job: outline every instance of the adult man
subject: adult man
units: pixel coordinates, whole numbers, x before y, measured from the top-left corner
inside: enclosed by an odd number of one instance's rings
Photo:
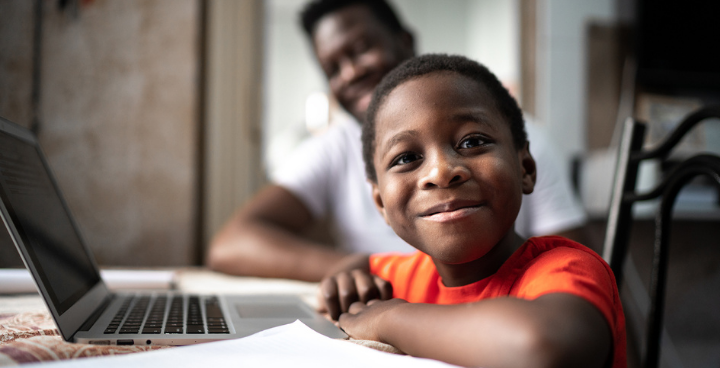
[[[307,6],[302,15],[303,27],[311,40],[315,55],[327,78],[331,92],[343,108],[355,118],[336,122],[327,133],[304,144],[272,178],[274,184],[261,191],[233,216],[212,241],[207,263],[213,269],[231,274],[289,278],[313,281],[319,281],[343,255],[350,252],[413,251],[411,247],[398,238],[377,212],[372,202],[370,186],[365,180],[360,139],[360,127],[375,87],[390,70],[415,54],[413,36],[401,24],[396,15],[384,0],[318,0]],[[543,189],[543,174],[539,174],[537,189],[543,200],[551,202],[553,206],[539,205],[529,197],[524,198],[519,221],[527,230],[517,229],[525,236],[541,233],[557,233],[582,224],[585,215],[569,194],[570,188],[562,179]],[[314,242],[303,236],[303,232],[326,216],[332,216],[340,239],[338,248],[333,249]],[[529,131],[531,150],[537,161],[543,161],[542,152],[536,150],[533,131]],[[547,169],[550,182],[562,176]],[[538,164],[539,172],[555,165],[549,161],[550,165]],[[550,146],[539,144],[544,149]]]

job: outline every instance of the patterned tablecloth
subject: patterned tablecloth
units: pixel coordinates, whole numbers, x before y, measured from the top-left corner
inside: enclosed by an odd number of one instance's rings
[[[36,311],[13,314],[0,314],[0,366],[8,366],[29,363],[123,354],[166,348],[154,346],[101,346],[85,344],[66,343],[60,335],[48,311]]]

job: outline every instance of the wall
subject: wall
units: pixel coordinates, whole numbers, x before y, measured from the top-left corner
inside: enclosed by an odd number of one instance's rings
[[[563,142],[558,148],[564,159],[569,164],[573,156],[586,151],[586,133],[585,128],[586,112],[586,27],[590,20],[601,21],[612,21],[614,17],[614,0],[539,0],[538,5],[537,64],[538,62],[536,100],[537,120],[546,126],[548,133],[557,142]]]
[[[520,27],[519,4],[517,0],[502,1],[492,0],[476,0],[469,3],[467,15],[467,44],[465,52],[468,57],[479,61],[488,66],[514,95],[518,96],[520,68]]]
[[[57,1],[43,1],[42,77],[39,137],[49,161],[85,239],[102,265],[185,265],[194,261],[197,225],[195,221],[197,160],[197,77],[199,6],[196,0],[117,1],[97,0],[81,6],[77,13],[70,10],[59,11]],[[3,0],[0,11],[0,114],[23,125],[29,126],[29,98],[32,25],[33,1]]]
[[[202,245],[207,245],[212,237],[231,216],[233,212],[255,193],[264,183],[261,162],[262,135],[260,121],[263,59],[262,38],[263,27],[262,0],[213,0],[206,3],[206,20],[207,24],[205,49],[203,121],[203,166],[201,175],[203,180]]]
[[[265,60],[263,78],[264,91],[263,122],[263,140],[264,160],[267,167],[271,169],[278,165],[308,134],[305,129],[304,116],[305,99],[312,92],[326,90],[324,79],[312,53],[310,44],[302,32],[299,24],[298,13],[307,0],[270,0],[265,2]]]
[[[29,128],[31,120],[32,61],[32,48],[33,26],[32,20],[33,1],[0,1],[0,116],[18,123]],[[7,232],[0,221],[0,267],[24,267]]]
[[[0,3],[0,115],[25,126],[30,126],[31,116],[32,63],[33,15],[33,1],[8,0]]]

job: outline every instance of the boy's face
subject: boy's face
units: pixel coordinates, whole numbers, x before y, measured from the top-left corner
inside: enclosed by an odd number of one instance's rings
[[[436,72],[402,83],[388,95],[376,116],[376,136],[374,162],[377,174],[377,183],[373,183],[373,195],[375,203],[385,219],[399,236],[434,259],[447,264],[461,264],[475,260],[483,256],[506,236],[514,232],[514,222],[520,208],[522,194],[532,192],[535,180],[535,164],[526,146],[518,151],[514,145],[508,122],[494,107],[494,101],[484,87],[466,77],[450,72]]]

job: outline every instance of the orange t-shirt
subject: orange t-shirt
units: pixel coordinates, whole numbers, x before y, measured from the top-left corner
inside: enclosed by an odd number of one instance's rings
[[[394,297],[404,299],[411,303],[456,304],[474,302],[491,298],[508,296],[531,300],[550,293],[569,293],[583,298],[595,306],[605,317],[612,332],[614,348],[613,368],[627,367],[625,320],[614,276],[606,262],[590,249],[568,239],[556,236],[530,238],[492,275],[472,284],[456,287],[445,287],[431,258],[422,252],[410,254],[374,254],[370,256],[370,269],[372,273],[392,283]]]

